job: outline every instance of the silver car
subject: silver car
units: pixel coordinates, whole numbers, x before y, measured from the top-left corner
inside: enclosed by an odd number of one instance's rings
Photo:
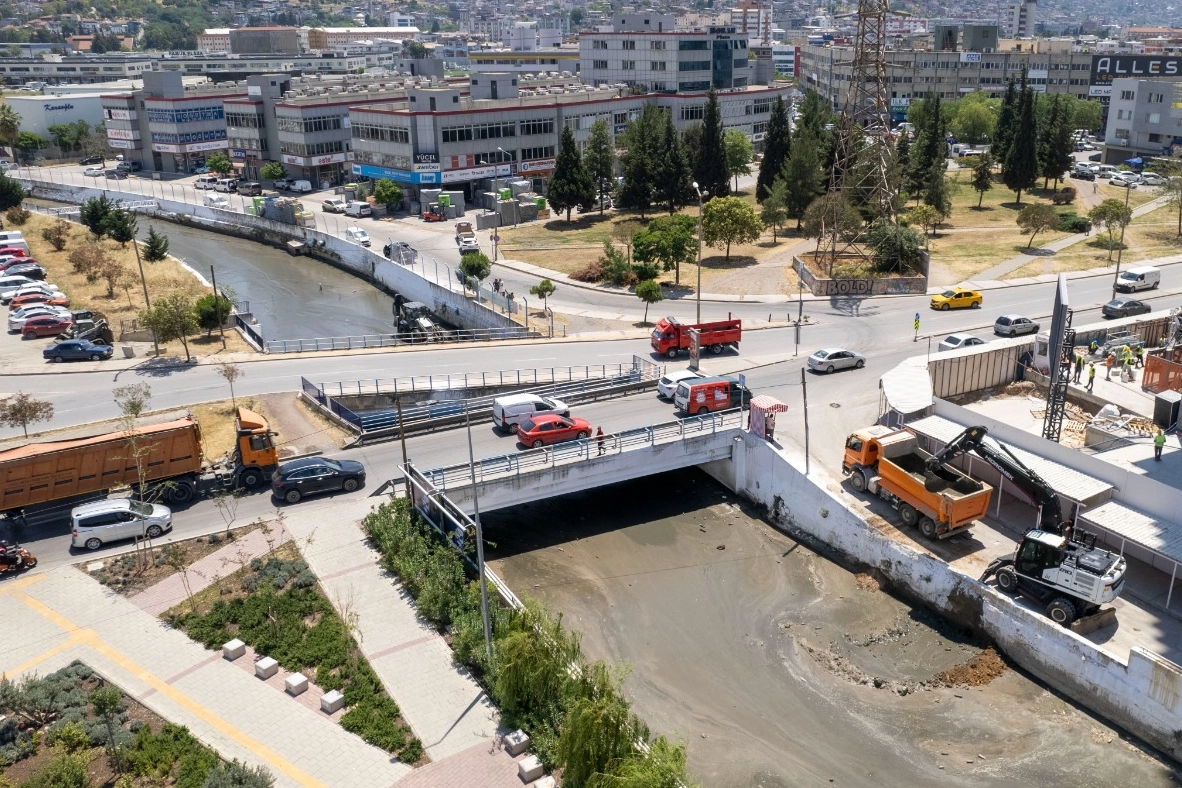
[[[704,377],[702,373],[686,369],[686,370],[672,371],[662,377],[659,381],[657,387],[658,397],[669,400],[673,399],[678,385],[681,381]]]
[[[1000,336],[1011,337],[1026,334],[1036,334],[1040,328],[1040,324],[1029,319],[1018,315],[1003,315],[997,319],[994,325],[994,333]]]
[[[831,373],[843,369],[859,369],[865,366],[865,357],[855,352],[839,348],[817,350],[808,358],[807,363],[810,370],[821,372]]]
[[[960,349],[985,344],[985,340],[968,333],[955,333],[950,335],[940,342],[938,346],[938,351],[946,351]]]

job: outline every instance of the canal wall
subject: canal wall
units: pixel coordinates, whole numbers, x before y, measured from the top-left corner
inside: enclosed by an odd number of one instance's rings
[[[399,293],[409,302],[419,301],[427,305],[430,311],[446,322],[464,329],[521,328],[512,318],[466,296],[455,282],[436,283],[372,250],[311,228],[283,224],[247,214],[226,211],[179,201],[163,199],[109,189],[78,187],[20,178],[30,197],[76,204],[104,194],[111,199],[128,201],[134,205],[136,211],[162,220],[200,228],[282,248],[292,239],[307,243],[311,255],[321,261],[345,271],[391,294]]]
[[[844,502],[835,480],[823,471],[805,475],[802,456],[744,432],[737,434],[731,459],[705,463],[701,468],[735,492],[768,508],[771,519],[826,543],[851,560],[880,571],[898,591],[989,637],[1011,660],[1058,691],[1135,734],[1175,760],[1182,760],[1182,667],[1141,648],[1133,648],[1125,661],[1101,651],[1093,643],[934,557],[882,533]]]

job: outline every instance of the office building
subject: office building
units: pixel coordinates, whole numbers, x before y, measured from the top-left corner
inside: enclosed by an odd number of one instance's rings
[[[104,122],[101,92],[81,92],[64,97],[49,95],[9,95],[5,97],[5,103],[11,106],[19,115],[21,120],[20,129],[37,134],[46,138],[51,138],[49,126],[74,123],[81,120],[93,126]]]
[[[127,78],[139,78],[144,72],[153,71],[155,61],[150,56],[137,54],[133,56],[104,55],[48,56],[44,59],[30,57],[0,58],[0,78],[5,84],[18,85],[30,82],[63,83],[98,83]]]
[[[791,44],[772,44],[771,51],[773,64],[776,72],[789,77],[795,77],[801,47]]]
[[[1112,81],[1108,116],[1105,133],[1104,161],[1108,163],[1118,164],[1131,157],[1174,156],[1182,152],[1182,74],[1171,79],[1149,79],[1119,78]]]
[[[230,53],[235,54],[300,54],[306,47],[301,43],[301,30],[294,27],[248,27],[229,30]]]
[[[1037,19],[1037,3],[1033,0],[1017,0],[1010,5],[1010,26],[1009,33],[1011,38],[1030,38],[1034,37]]]

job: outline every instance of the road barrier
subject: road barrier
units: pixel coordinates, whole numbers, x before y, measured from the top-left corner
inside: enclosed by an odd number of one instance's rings
[[[288,353],[392,347],[406,345],[472,342],[493,342],[538,338],[544,336],[537,331],[527,331],[523,328],[478,328],[453,330],[441,329],[429,336],[417,333],[350,336],[268,341],[264,343],[265,353]]]

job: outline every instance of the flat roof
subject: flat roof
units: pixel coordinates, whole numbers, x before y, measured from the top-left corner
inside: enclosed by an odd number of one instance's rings
[[[1014,454],[1019,460],[1037,473],[1059,494],[1073,501],[1086,502],[1114,490],[1114,485],[1006,443],[1006,448]],[[930,416],[905,425],[909,429],[947,445],[967,427],[939,416]],[[997,441],[989,437],[987,441],[997,445]]]
[[[1147,547],[1176,562],[1182,562],[1182,528],[1176,527],[1176,522],[1164,520],[1131,508],[1115,501],[1109,501],[1093,509],[1080,512],[1079,519],[1085,523],[1105,530],[1129,541]]]

